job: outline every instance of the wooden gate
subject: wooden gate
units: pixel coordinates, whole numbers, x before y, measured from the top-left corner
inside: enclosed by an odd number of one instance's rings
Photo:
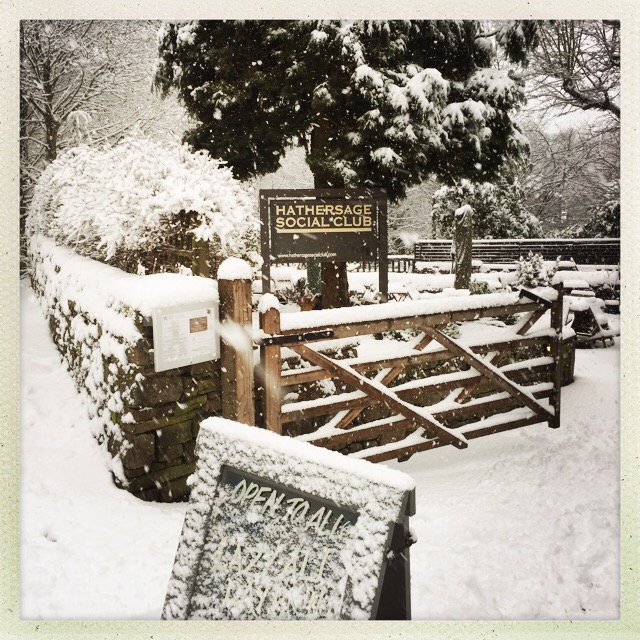
[[[279,433],[288,433],[288,427],[297,421],[317,421],[312,430],[300,437],[316,445],[371,460],[405,459],[417,452],[446,445],[464,449],[472,439],[541,422],[557,429],[560,419],[562,335],[562,292],[558,287],[542,297],[529,291],[401,302],[342,309],[281,314],[277,305],[263,304],[260,316],[260,364],[258,377],[262,391],[262,426]],[[339,360],[322,352],[328,341],[369,336],[400,330],[412,330],[412,343],[398,343],[398,353]],[[339,390],[329,397],[296,400],[291,392],[305,384],[332,379]],[[282,370],[282,352],[285,347],[299,355],[306,365],[303,369]]]

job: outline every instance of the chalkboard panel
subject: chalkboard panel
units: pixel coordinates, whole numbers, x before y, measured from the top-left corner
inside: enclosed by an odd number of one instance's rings
[[[405,474],[360,460],[348,459],[337,453],[318,449],[309,444],[219,418],[203,421],[198,439],[198,465],[163,613],[164,619],[365,619],[375,617],[394,523],[402,518],[414,482]]]

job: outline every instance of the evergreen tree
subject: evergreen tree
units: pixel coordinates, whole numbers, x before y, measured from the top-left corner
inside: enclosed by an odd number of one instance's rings
[[[448,184],[462,178],[484,181],[495,179],[506,164],[524,158],[529,145],[509,115],[523,100],[522,84],[515,75],[490,68],[494,49],[476,21],[329,21],[194,21],[184,24],[168,24],[161,28],[155,86],[165,94],[174,87],[195,123],[186,135],[187,142],[229,162],[236,176],[242,179],[275,171],[288,146],[304,144],[315,187],[383,187],[392,201],[404,196],[407,188],[435,174]],[[523,53],[536,43],[535,23],[503,23],[496,34],[510,60],[523,61]],[[323,265],[323,306],[346,304],[346,266]]]
[[[525,207],[523,190],[518,181],[509,182],[502,179],[493,184],[489,183],[476,184],[464,179],[454,187],[443,187],[434,193],[432,213],[433,221],[439,237],[450,238],[453,234],[456,209],[466,204],[470,205],[475,212],[473,220],[473,237],[480,239],[507,238],[524,238],[541,237],[542,229],[537,219],[529,213]]]
[[[573,227],[567,230],[567,236],[577,238],[620,238],[620,200],[612,200],[597,208],[593,212],[592,216],[586,224]]]

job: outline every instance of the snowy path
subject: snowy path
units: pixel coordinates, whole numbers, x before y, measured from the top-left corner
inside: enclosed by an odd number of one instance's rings
[[[465,452],[446,448],[421,454],[402,464],[392,464],[416,478],[418,506],[412,525],[420,541],[411,549],[413,619],[544,618],[617,618],[618,606],[618,443],[619,351],[617,347],[577,353],[576,382],[563,392],[563,427],[555,432],[542,425],[474,441]],[[22,286],[22,523],[21,570],[22,618],[126,619],[159,619],[186,506],[143,503],[111,484],[104,455],[93,439],[87,414],[52,344],[34,293]]]
[[[113,485],[107,468],[105,455],[92,436],[87,413],[51,340],[34,293],[23,284],[21,292],[21,369],[21,463],[21,615],[25,618],[71,618],[80,619],[159,618],[181,528],[185,504],[167,505],[144,503]]]
[[[411,521],[419,542],[412,548],[413,618],[418,619],[470,618],[475,619],[618,618],[619,568],[619,402],[619,349],[578,350],[575,382],[563,390],[562,429],[552,430],[543,424],[470,442],[468,450],[441,449],[396,465],[417,480],[417,514]]]

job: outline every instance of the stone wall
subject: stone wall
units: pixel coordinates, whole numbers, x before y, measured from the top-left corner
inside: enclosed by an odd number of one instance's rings
[[[220,361],[207,362],[156,373],[153,362],[153,328],[150,319],[153,306],[172,305],[183,301],[207,303],[217,294],[214,281],[174,274],[136,276],[76,255],[45,238],[35,237],[29,244],[30,274],[33,288],[39,296],[50,326],[51,334],[87,406],[98,441],[104,443],[112,457],[111,470],[116,483],[144,500],[174,501],[186,498],[189,491],[187,482],[195,467],[195,440],[201,419],[220,413],[221,404]]]
[[[120,427],[121,439],[109,438],[108,445],[112,455],[120,455],[128,490],[144,500],[172,501],[184,499],[189,493],[187,479],[195,470],[195,444],[200,422],[207,416],[220,415],[221,405],[220,361],[206,362],[156,373],[153,366],[153,327],[145,320],[140,328],[143,339],[127,354],[143,378],[132,387],[121,413],[111,413],[111,421]]]

